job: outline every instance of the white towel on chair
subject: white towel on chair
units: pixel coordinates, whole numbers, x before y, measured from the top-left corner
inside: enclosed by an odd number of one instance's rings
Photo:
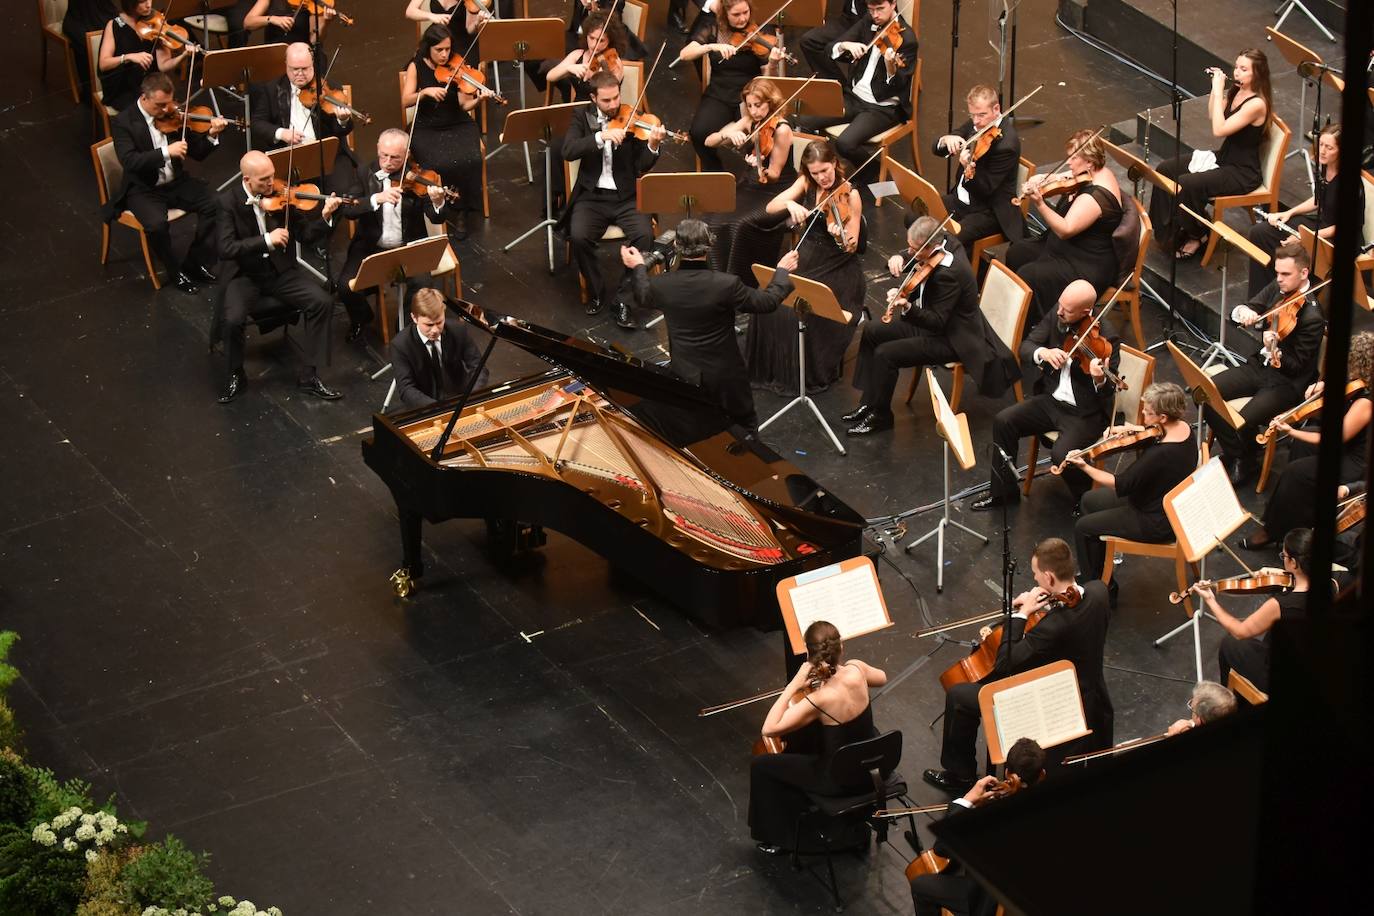
[[[1218,164],[1215,152],[1210,150],[1195,150],[1192,155],[1188,169],[1189,173],[1200,173],[1218,168]]]

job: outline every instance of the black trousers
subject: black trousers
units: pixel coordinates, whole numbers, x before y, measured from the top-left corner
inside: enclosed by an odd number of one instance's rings
[[[978,700],[979,684],[973,683],[955,684],[946,694],[941,756],[941,767],[960,779],[973,781],[977,773],[976,749],[978,732],[981,724],[981,715]]]
[[[1187,171],[1191,157],[1175,157],[1164,162],[1157,168],[1160,173],[1176,181],[1179,186],[1179,203],[1187,206],[1198,214],[1207,215],[1205,209],[1216,196],[1242,194],[1253,190],[1261,184],[1259,176],[1232,166],[1221,166],[1205,172],[1193,173]],[[1203,238],[1206,234],[1204,227],[1180,208],[1177,212],[1179,219],[1178,225],[1173,225],[1175,201],[1172,195],[1156,188],[1151,191],[1149,213],[1156,239],[1172,250],[1190,240]]]
[[[890,416],[892,412],[891,403],[901,368],[907,367],[940,366],[957,361],[957,355],[947,339],[929,334],[899,317],[890,322],[868,321],[863,324],[853,380],[854,387],[862,392],[861,403],[869,406],[876,414]]]
[[[967,252],[971,253],[973,242],[987,236],[1001,233],[1001,228],[992,209],[984,206],[971,206],[965,210],[959,210],[965,206],[954,193],[947,193],[941,198],[946,208],[960,225],[960,230],[957,237]],[[979,265],[974,264],[975,273],[979,272]]]
[[[947,909],[956,916],[967,916],[973,912],[983,893],[975,880],[964,874],[942,873],[933,875],[921,875],[911,881],[910,885],[916,916],[941,916],[941,908]]]
[[[820,79],[832,79],[842,83],[846,82],[844,71],[839,61],[835,60],[831,53],[831,47],[840,36],[852,26],[854,21],[842,16],[830,17],[821,25],[806,32],[801,39],[801,48],[804,59]]]
[[[902,122],[903,116],[899,105],[885,106],[869,104],[846,90],[844,94],[845,115],[835,117],[805,117],[800,119],[798,128],[805,132],[823,134],[825,128],[847,122],[848,126],[835,140],[836,151],[855,167],[864,162],[863,146],[873,137]]]
[[[1246,639],[1238,639],[1228,634],[1224,636],[1218,650],[1218,661],[1220,672],[1219,682],[1226,684],[1230,671],[1234,670],[1248,679],[1261,691],[1269,692],[1270,655],[1267,634]]]
[[[702,96],[689,129],[689,134],[694,150],[701,161],[701,171],[724,171],[723,161],[717,150],[706,146],[705,142],[707,137],[725,125],[739,118],[739,103],[728,104],[707,96]]]
[[[579,192],[569,223],[569,238],[576,264],[587,284],[589,295],[607,304],[612,290],[606,285],[597,257],[597,243],[609,225],[614,224],[621,228],[626,237],[622,244],[634,247],[641,251],[648,251],[652,243],[652,227],[649,217],[636,209],[634,195],[622,198],[619,191],[593,189]],[[621,277],[619,291],[626,294],[631,275],[627,270]],[[618,247],[613,260],[620,262]],[[625,302],[632,302],[632,297],[626,295]]]
[[[329,328],[333,304],[331,296],[298,266],[292,266],[283,271],[269,271],[254,277],[239,275],[229,281],[225,290],[223,338],[230,372],[242,370],[245,325],[263,298],[269,296],[283,303],[301,308],[303,315],[302,345],[304,364],[301,377],[314,376],[316,368],[328,362]]]
[[[1239,430],[1234,430],[1211,406],[1205,407],[1205,415],[1218,443],[1228,459],[1239,459],[1247,462],[1257,460],[1261,448],[1255,439],[1256,434],[1276,415],[1301,402],[1303,393],[1289,378],[1276,369],[1262,365],[1257,356],[1245,364],[1227,369],[1212,378],[1223,398],[1229,400],[1249,395],[1251,399],[1239,412],[1245,422]]]
[[[1282,229],[1269,225],[1267,221],[1260,220],[1247,231],[1247,239],[1271,257],[1277,248],[1285,242],[1294,238]],[[1248,296],[1254,298],[1273,278],[1273,268],[1248,258]],[[1305,226],[1315,232],[1318,227],[1317,219],[1310,215],[1299,215],[1287,222],[1295,229]]]
[[[170,275],[174,275],[182,269],[183,260],[173,250],[167,214],[169,209],[176,208],[196,214],[195,236],[185,260],[194,264],[211,265],[216,262],[213,246],[218,212],[216,201],[204,183],[198,179],[183,175],[165,184],[152,188],[130,187],[125,198],[125,208],[135,216],[143,227],[151,247]]]
[[[1018,457],[1019,441],[1022,437],[1056,430],[1060,433],[1051,450],[1051,459],[1057,465],[1068,452],[1094,442],[1108,425],[1108,419],[1098,412],[1082,416],[1049,394],[1043,393],[1003,409],[995,417],[993,427],[994,442],[1014,460]],[[1018,481],[999,456],[993,463],[991,495],[1014,500],[1019,498]],[[1067,467],[1061,476],[1076,502],[1091,486],[1091,479],[1075,468]]]
[[[1086,578],[1101,578],[1105,566],[1106,546],[1099,538],[1103,535],[1112,535],[1149,543],[1168,543],[1175,538],[1166,518],[1144,514],[1132,506],[1127,498],[1118,496],[1113,488],[1103,487],[1085,492],[1080,502],[1081,516],[1075,524],[1076,548],[1079,571]]]

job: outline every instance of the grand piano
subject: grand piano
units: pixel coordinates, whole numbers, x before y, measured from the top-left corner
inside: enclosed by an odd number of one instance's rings
[[[484,518],[492,530],[548,526],[578,541],[709,627],[723,629],[744,626],[772,629],[780,624],[774,584],[787,577],[860,554],[864,519],[840,499],[727,419],[700,389],[631,356],[514,318],[487,318],[477,306],[460,302],[460,313],[486,342],[484,361],[500,339],[550,363],[550,370],[393,416],[374,415],[372,436],[362,443],[363,460],[393,492],[401,524],[403,565],[392,577],[398,594],[408,594],[423,571],[420,526],[453,518]]]

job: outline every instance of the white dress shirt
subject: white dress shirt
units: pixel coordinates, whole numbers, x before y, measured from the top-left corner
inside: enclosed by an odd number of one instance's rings
[[[596,132],[594,139],[598,147],[602,152],[602,169],[596,185],[599,189],[617,190],[613,175],[613,161],[614,145],[605,139],[603,132],[609,120],[598,110],[597,115],[598,123],[601,129]]]
[[[871,89],[871,82],[877,66],[883,61],[884,53],[875,44],[869,51],[866,57],[863,71],[860,77],[854,81],[851,90],[855,96],[867,103],[885,107],[891,107],[897,105],[897,99],[878,100],[874,96]],[[838,58],[841,52],[837,47],[832,53],[834,57]],[[871,28],[874,34],[878,33],[879,27],[875,25]]]
[[[403,203],[394,205],[379,202],[380,194],[374,194],[372,198],[372,207],[374,211],[380,211],[382,219],[382,232],[378,244],[383,249],[391,249],[399,247],[404,243],[401,213]],[[385,185],[391,176],[385,170],[379,170],[375,176]]]
[[[172,181],[175,175],[172,159],[169,153],[169,143],[166,135],[156,125],[153,117],[140,104],[139,109],[147,125],[155,149],[161,150],[163,157],[163,165],[160,170],[156,184],[160,186]]]

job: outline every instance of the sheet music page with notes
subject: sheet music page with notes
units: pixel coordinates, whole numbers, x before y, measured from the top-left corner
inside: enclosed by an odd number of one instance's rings
[[[1219,457],[1213,457],[1210,461],[1167,495],[1164,501],[1176,534],[1190,561],[1195,561],[1213,548],[1219,540],[1225,538],[1250,518],[1240,503]]]
[[[791,621],[786,621],[795,652],[805,651],[801,636],[809,625],[817,620],[826,620],[836,627],[845,641],[892,625],[872,562],[864,556],[798,575],[790,582],[779,583],[780,605],[795,618],[795,631]]]
[[[993,711],[1003,754],[1020,737],[1032,737],[1043,747],[1050,747],[1088,734],[1075,672],[1071,667],[1028,682],[999,691],[993,699]]]

